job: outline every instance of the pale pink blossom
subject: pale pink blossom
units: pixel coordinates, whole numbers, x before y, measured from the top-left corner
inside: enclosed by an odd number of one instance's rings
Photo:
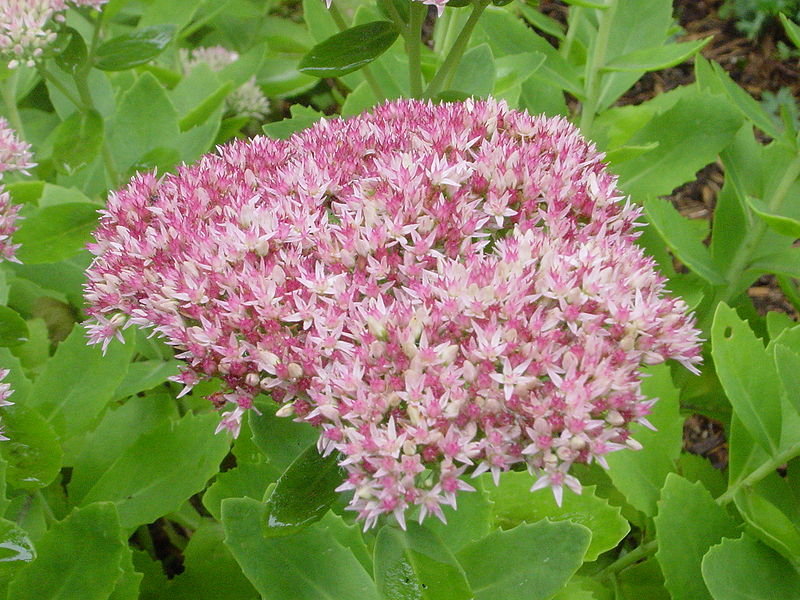
[[[186,371],[176,379],[188,388],[205,378],[218,377],[227,389],[213,398],[216,405],[229,404],[220,427],[235,432],[255,396],[265,391],[282,406],[277,413],[319,426],[322,453],[339,452],[347,477],[339,489],[354,493],[350,505],[367,527],[390,513],[402,524],[409,509],[443,518],[442,505],[455,506],[458,492],[472,489],[463,478],[489,471],[495,479],[514,465],[524,466],[560,500],[563,486],[579,492],[580,485],[568,469],[575,463],[605,462],[606,453],[636,446],[628,426],[645,421],[653,402],[640,393],[641,367],[674,358],[692,369],[700,360],[698,333],[683,301],[669,297],[651,259],[635,244],[641,211],[624,200],[598,153],[566,119],[529,116],[492,100],[437,105],[400,99],[348,120],[326,119],[285,141],[263,138],[234,142],[171,175],[139,174],[127,187],[111,195],[90,249],[95,255],[86,286],[90,340],[103,343],[128,324],[148,328],[178,349]]]
[[[269,112],[270,103],[253,77],[231,92],[226,99],[226,109],[233,114],[259,120],[263,120]],[[227,49],[221,46],[213,46],[209,47],[199,47],[191,50],[180,49],[179,58],[183,72],[187,74],[198,65],[203,63],[207,64],[212,71],[220,71],[225,67],[235,62],[239,57],[238,53]]]
[[[29,144],[21,140],[5,119],[0,116],[0,180],[2,180],[4,172],[17,171],[29,174],[26,170],[35,166],[33,162]],[[18,228],[19,213],[21,206],[12,203],[10,195],[0,182],[0,261],[5,260],[20,262],[15,258],[15,253],[19,245],[12,243],[12,237]]]
[[[9,60],[8,67],[13,69],[22,64],[33,67],[41,57],[45,49],[55,40],[56,34],[52,26],[53,22],[63,21],[63,11],[70,6],[80,7],[86,6],[98,9],[109,0],[1,0],[0,5],[0,56]]]
[[[7,399],[14,393],[9,383],[2,383],[2,381],[8,374],[10,370],[4,369],[0,369],[0,408],[14,404]],[[2,424],[0,421],[0,441],[7,441],[8,439],[4,434]]]

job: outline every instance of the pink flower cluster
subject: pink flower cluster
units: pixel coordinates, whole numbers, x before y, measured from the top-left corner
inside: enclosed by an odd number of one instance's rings
[[[0,181],[6,171],[19,171],[28,175],[27,169],[36,165],[32,161],[29,144],[20,139],[4,118],[0,117]],[[12,244],[11,239],[17,228],[18,213],[21,207],[12,203],[9,194],[0,182],[0,261],[7,260],[18,262],[14,255],[18,245]]]
[[[14,404],[7,399],[13,394],[10,384],[1,382],[8,374],[9,370],[0,369],[0,408],[1,408]],[[0,425],[0,441],[8,441],[8,438],[4,435],[4,431],[1,422]]]
[[[654,401],[640,394],[641,366],[676,359],[693,371],[700,360],[697,334],[683,301],[664,295],[664,280],[634,241],[640,210],[623,201],[598,152],[565,119],[528,116],[491,100],[437,105],[401,99],[349,120],[325,120],[283,142],[262,137],[227,145],[174,175],[141,174],[111,196],[90,249],[95,255],[86,286],[91,341],[106,344],[126,325],[148,327],[178,349],[188,368],[177,378],[187,387],[209,377],[220,377],[228,390],[211,398],[219,407],[228,404],[221,426],[237,434],[242,415],[264,390],[282,405],[278,412],[320,427],[322,452],[340,451],[348,477],[339,490],[354,490],[351,506],[369,527],[383,514],[393,513],[402,524],[406,510],[418,505],[420,519],[456,502],[456,491],[471,489],[461,476],[489,471],[495,476],[515,465],[526,465],[537,480],[532,489],[551,486],[559,502],[564,485],[580,492],[580,483],[567,472],[573,463],[605,462],[607,452],[641,446],[629,436],[630,423],[644,423]]]
[[[14,69],[21,64],[32,67],[45,50],[55,40],[56,34],[50,27],[50,20],[63,20],[62,12],[69,6],[89,6],[98,9],[109,0],[3,0],[0,4],[0,57],[9,58],[8,68]]]

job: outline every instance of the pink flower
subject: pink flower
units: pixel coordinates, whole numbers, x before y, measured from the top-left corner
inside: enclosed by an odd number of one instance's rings
[[[16,133],[9,125],[5,118],[0,117],[0,180],[4,172],[9,171],[19,171],[29,176],[27,169],[34,167],[36,165],[32,161],[32,156],[30,152],[30,144],[20,139]]]
[[[36,165],[31,160],[30,145],[20,139],[10,127],[5,119],[0,116],[0,181],[5,171],[19,171],[28,175],[27,169]],[[0,261],[5,260],[19,262],[15,257],[16,250],[20,245],[11,243],[12,237],[17,229],[18,214],[21,207],[12,203],[9,194],[0,183]]]
[[[33,67],[42,55],[44,51],[54,40],[56,36],[50,25],[52,21],[63,21],[63,11],[70,5],[78,7],[89,6],[98,9],[109,0],[3,0],[0,4],[0,57],[9,58],[8,68],[13,69],[22,64]]]
[[[0,404],[0,408],[11,405],[14,404],[7,399],[13,394],[10,384],[6,383],[0,383]],[[0,422],[0,441],[6,441],[9,439],[4,434],[2,425]],[[9,370],[0,369],[0,382],[9,374]]]
[[[493,100],[438,105],[401,99],[349,120],[324,120],[287,140],[256,139],[235,142],[172,175],[139,174],[127,187],[111,195],[90,249],[96,257],[87,274],[91,340],[100,343],[128,324],[150,328],[178,350],[188,366],[178,379],[188,387],[207,377],[221,378],[229,405],[220,428],[235,431],[250,399],[265,390],[282,406],[278,413],[319,426],[321,452],[340,452],[348,477],[339,489],[354,491],[350,506],[368,527],[390,512],[401,522],[411,506],[442,518],[441,505],[455,505],[457,492],[471,489],[462,476],[489,471],[495,478],[512,466],[523,464],[560,499],[563,487],[581,489],[568,467],[575,463],[603,462],[607,452],[635,446],[628,425],[645,421],[653,402],[640,394],[640,367],[675,358],[691,368],[700,361],[698,334],[683,302],[665,295],[664,280],[635,242],[640,210],[624,201],[595,149],[565,119],[528,116]]]

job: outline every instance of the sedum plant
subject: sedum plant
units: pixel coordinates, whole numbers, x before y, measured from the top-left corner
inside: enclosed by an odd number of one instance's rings
[[[789,110],[776,119],[699,51],[708,40],[679,43],[669,1],[572,0],[565,24],[548,18],[529,2],[379,0],[374,2],[303,0],[301,10],[266,0],[38,2],[0,6],[0,98],[0,247],[5,259],[0,268],[0,471],[0,598],[428,599],[797,598],[799,586],[800,327],[785,313],[758,314],[745,292],[760,277],[771,276],[797,311],[799,135]],[[725,170],[711,223],[687,219],[664,197],[715,161]],[[681,449],[683,419],[696,412],[724,425],[730,456],[722,471]],[[696,81],[632,107],[616,102],[646,73],[693,60]],[[276,115],[287,105],[286,119],[265,123],[268,96]],[[788,38],[800,44],[799,26],[784,17]],[[265,136],[236,140],[262,126]]]

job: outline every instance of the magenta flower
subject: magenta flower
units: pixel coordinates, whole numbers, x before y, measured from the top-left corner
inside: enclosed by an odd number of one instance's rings
[[[10,384],[1,382],[8,374],[9,370],[0,369],[0,408],[14,404],[7,399],[13,394]],[[0,441],[6,441],[9,439],[4,434],[2,423],[0,423]]]
[[[179,350],[187,368],[178,378],[188,389],[203,378],[220,377],[227,389],[213,401],[229,405],[220,427],[236,432],[255,395],[267,391],[281,406],[279,412],[321,428],[320,450],[340,452],[348,477],[339,489],[355,491],[350,506],[369,527],[383,514],[393,513],[401,523],[411,506],[442,518],[442,504],[456,505],[456,492],[471,489],[461,476],[491,472],[495,479],[513,465],[524,464],[537,479],[533,489],[550,485],[559,501],[564,486],[580,492],[580,484],[568,471],[573,463],[605,462],[607,452],[641,446],[630,437],[629,424],[645,421],[654,401],[640,394],[640,367],[674,358],[693,371],[700,360],[698,336],[683,301],[665,296],[663,279],[635,242],[640,210],[624,201],[599,153],[565,119],[528,116],[491,100],[438,105],[401,99],[349,120],[325,120],[283,142],[260,137],[227,145],[174,175],[141,174],[110,198],[90,249],[95,255],[86,286],[91,341],[105,344],[129,324],[149,328]]]
[[[6,171],[19,171],[27,175],[27,170],[36,165],[31,161],[30,145],[19,138],[4,118],[0,117],[0,181]],[[21,206],[13,204],[9,194],[0,183],[0,261],[5,260],[19,262],[15,257],[16,249],[20,246],[12,243],[11,239],[17,228],[18,215]]]

